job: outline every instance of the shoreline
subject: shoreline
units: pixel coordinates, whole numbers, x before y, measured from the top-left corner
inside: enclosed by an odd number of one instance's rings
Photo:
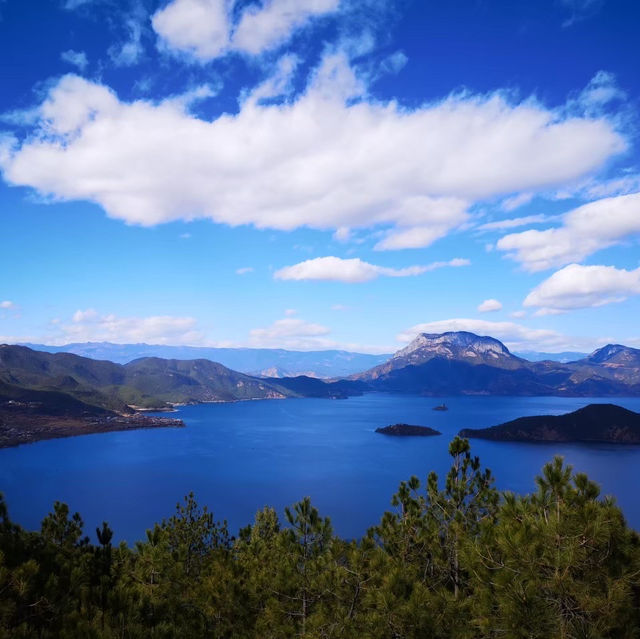
[[[182,419],[164,417],[154,417],[138,414],[129,416],[117,415],[93,416],[86,418],[74,416],[55,416],[15,414],[0,413],[0,449],[35,443],[39,441],[85,435],[121,431],[157,428],[182,428],[186,426]]]

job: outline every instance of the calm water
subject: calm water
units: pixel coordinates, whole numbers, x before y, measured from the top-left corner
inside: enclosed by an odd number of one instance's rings
[[[52,440],[0,451],[0,490],[5,493],[12,519],[29,528],[37,528],[57,498],[82,514],[88,532],[107,519],[119,538],[131,542],[144,536],[145,529],[173,512],[176,502],[193,490],[199,503],[209,505],[218,519],[227,518],[232,532],[252,521],[255,511],[267,504],[281,510],[308,494],[323,515],[330,516],[339,535],[358,537],[379,520],[399,482],[415,474],[423,480],[431,469],[444,476],[449,466],[448,442],[461,428],[491,426],[520,416],[567,412],[593,402],[611,399],[470,397],[426,398],[374,394],[338,401],[309,399],[212,404],[184,407],[176,414],[186,422],[187,428],[130,431]],[[568,462],[601,484],[604,493],[615,496],[633,527],[640,529],[640,446],[564,444],[518,444],[472,440],[472,450],[496,474],[498,487],[524,493],[534,490],[533,478],[555,453],[563,454]],[[431,426],[441,431],[444,436],[424,438],[391,438],[374,433],[374,428],[398,422]],[[616,403],[640,412],[640,398],[614,399]],[[450,408],[449,412],[435,412],[430,409],[443,400]]]

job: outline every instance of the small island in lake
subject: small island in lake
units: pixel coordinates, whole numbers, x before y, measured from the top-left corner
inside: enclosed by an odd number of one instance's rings
[[[591,404],[573,412],[562,415],[548,415],[523,417],[492,427],[481,429],[464,429],[459,432],[461,437],[486,439],[500,441],[541,442],[578,442],[640,444],[640,414],[613,404]]]
[[[434,436],[442,434],[438,431],[429,427],[414,425],[403,424],[399,423],[400,424],[389,425],[389,426],[377,428],[375,432],[387,435],[398,436]]]
[[[441,404],[436,406],[431,410],[438,411],[448,411],[448,408],[445,403],[443,403]]]

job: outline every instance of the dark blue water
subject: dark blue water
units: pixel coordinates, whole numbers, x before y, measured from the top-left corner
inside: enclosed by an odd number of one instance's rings
[[[525,415],[564,413],[601,399],[567,398],[452,397],[435,399],[375,394],[338,401],[310,399],[211,404],[184,407],[176,414],[186,422],[187,428],[130,431],[60,439],[0,450],[0,487],[7,499],[12,520],[34,530],[58,498],[82,514],[89,532],[106,519],[115,530],[117,538],[132,542],[144,536],[145,529],[173,512],[177,501],[193,490],[199,503],[209,505],[217,519],[227,518],[232,532],[252,521],[256,510],[270,504],[279,511],[309,494],[322,515],[330,516],[339,535],[358,537],[379,520],[399,482],[415,474],[423,480],[431,469],[443,476],[449,468],[448,442],[463,427],[486,427]],[[524,493],[534,491],[534,478],[555,453],[564,455],[567,461],[602,485],[603,493],[615,496],[633,527],[640,529],[640,446],[505,443],[472,440],[472,451],[495,472],[498,487]],[[396,438],[375,434],[374,428],[399,422],[430,426],[442,432],[444,436],[423,438]],[[640,412],[640,398],[615,398],[616,403]],[[433,412],[432,407],[443,400],[450,408],[449,412]]]

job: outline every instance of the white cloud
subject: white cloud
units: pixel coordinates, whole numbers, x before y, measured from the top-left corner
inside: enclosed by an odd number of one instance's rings
[[[381,70],[385,73],[397,74],[402,70],[407,63],[409,59],[402,51],[396,51],[383,60],[381,64]]]
[[[388,353],[393,351],[394,347],[338,342],[330,337],[331,329],[323,325],[306,321],[300,318],[286,317],[273,322],[269,327],[252,329],[249,334],[248,342],[241,346],[259,348],[281,348],[306,351],[313,350],[339,349],[354,352],[379,353]]]
[[[250,5],[243,10],[236,24],[232,21],[233,3],[228,0],[173,0],[164,8],[155,13],[152,18],[153,28],[160,37],[164,48],[189,55],[201,62],[206,62],[233,51],[251,55],[257,55],[275,48],[287,41],[295,32],[314,18],[334,11],[338,8],[339,0],[265,0],[261,6]]]
[[[404,331],[397,336],[397,340],[401,342],[408,342],[415,338],[418,333],[441,333],[451,331],[466,331],[485,336],[490,336],[500,340],[511,350],[560,350],[578,342],[553,330],[532,328],[511,322],[494,322],[486,320],[459,318],[425,323],[416,325]]]
[[[498,311],[502,309],[502,303],[495,299],[487,299],[482,302],[477,308],[478,311],[483,313],[486,312],[493,312]]]
[[[241,275],[243,275],[254,272],[254,267],[242,267],[237,269],[236,270],[236,274]]]
[[[511,313],[510,316],[514,318],[519,319],[526,317],[527,313],[527,312],[523,310],[519,310]]]
[[[625,300],[629,296],[640,294],[640,268],[630,271],[609,266],[587,266],[572,264],[556,272],[532,290],[523,302],[523,306],[540,308],[537,314],[548,315],[575,309],[595,307]]]
[[[561,0],[563,5],[564,5],[571,10],[571,16],[565,20],[562,24],[563,27],[569,27],[578,22],[594,15],[598,12],[602,5],[604,0]]]
[[[624,195],[640,191],[640,175],[636,174],[622,176],[621,177],[603,181],[599,181],[590,183],[583,189],[586,196],[593,199],[606,197],[614,195]]]
[[[229,39],[229,20],[227,10],[227,2],[223,0],[175,0],[152,16],[152,25],[167,47],[188,53],[202,61],[212,59],[222,54],[228,45]]]
[[[430,271],[448,266],[455,267],[465,266],[470,264],[469,260],[458,258],[445,262],[435,262],[429,265],[400,268],[391,268],[374,265],[357,258],[344,259],[333,256],[328,256],[304,261],[294,265],[285,267],[275,272],[274,279],[289,280],[324,280],[357,283],[373,280],[380,276],[397,277],[415,276]]]
[[[498,241],[496,246],[499,250],[506,251],[509,257],[521,263],[526,270],[533,272],[577,262],[597,251],[615,244],[630,235],[640,233],[640,192],[627,195],[603,199],[586,204],[573,210],[563,216],[563,225],[558,228],[552,228],[541,231],[531,230],[505,236]]]
[[[60,200],[88,200],[100,204],[110,216],[131,224],[150,225],[182,219],[209,218],[220,223],[289,230],[303,226],[319,229],[391,227],[392,231],[376,248],[396,248],[425,245],[464,222],[466,204],[505,193],[557,186],[595,171],[607,159],[626,148],[626,142],[607,119],[562,116],[530,100],[514,105],[501,92],[483,96],[461,94],[413,109],[363,98],[364,89],[343,55],[327,55],[301,95],[282,105],[246,99],[237,115],[225,114],[212,121],[197,118],[181,100],[123,102],[108,88],[73,75],[62,77],[39,108],[39,126],[20,144],[3,144],[0,165],[9,184],[33,187],[46,196]]]
[[[529,203],[533,198],[533,193],[524,192],[513,196],[506,199],[502,202],[501,207],[504,211],[510,212],[524,205]]]
[[[384,238],[374,246],[374,250],[393,250],[426,247],[445,235],[454,227],[464,222],[467,217],[466,212],[469,202],[460,198],[450,197],[436,197],[423,196],[405,200],[403,215],[405,221],[404,225],[411,224],[411,219],[418,221],[426,217],[429,221],[429,226],[411,226],[388,232]]]
[[[84,71],[88,64],[88,59],[86,54],[83,50],[79,52],[71,49],[60,54],[62,60],[77,67],[80,71]]]
[[[567,107],[582,113],[594,116],[598,116],[615,101],[623,101],[627,97],[625,93],[618,85],[615,75],[606,71],[600,70],[593,77],[584,89],[573,99],[569,101]]]
[[[77,310],[72,317],[72,321],[75,323],[82,323],[88,321],[98,320],[99,316],[98,312],[94,309],[88,309],[86,310]]]
[[[344,243],[349,241],[352,237],[351,233],[351,229],[347,227],[340,227],[333,233],[333,239],[339,242]]]
[[[284,313],[284,314],[286,317],[290,317],[294,316],[299,312],[295,309],[286,309]]]
[[[483,224],[478,226],[477,230],[483,231],[500,230],[515,228],[522,226],[547,222],[552,221],[555,217],[542,214],[538,214],[536,215],[526,216],[519,218],[515,218],[500,220]]]
[[[467,266],[471,265],[471,260],[464,258],[454,258],[448,261],[439,261],[433,262],[429,264],[424,267],[426,272],[436,270],[445,267],[460,267]]]
[[[249,335],[249,345],[256,347],[262,347],[289,348],[306,350],[315,348],[319,349],[331,347],[336,343],[325,338],[331,331],[325,326],[319,324],[307,322],[299,318],[287,317],[276,321],[268,327],[252,329]]]
[[[143,342],[155,344],[205,345],[204,335],[197,329],[197,321],[191,317],[160,316],[138,317],[120,317],[113,314],[101,315],[95,309],[77,310],[73,317],[71,323],[60,323],[57,327],[60,332],[50,343],[63,344],[71,342],[102,341],[107,341],[115,343],[138,343]]]
[[[232,38],[232,45],[235,49],[255,55],[271,49],[287,40],[293,32],[301,27],[312,18],[338,10],[339,0],[265,0],[262,7],[258,8],[254,5],[248,7],[243,13]]]
[[[142,26],[138,18],[131,17],[126,20],[125,24],[128,34],[128,39],[124,42],[120,44],[114,44],[108,50],[108,54],[115,66],[122,67],[132,66],[138,63],[144,54],[144,47],[142,43]]]
[[[6,300],[0,302],[0,309],[11,309],[15,306],[13,302],[8,300]]]
[[[64,5],[63,3],[63,8],[67,10],[74,10],[84,5],[86,5],[96,1],[97,0],[65,0]]]

